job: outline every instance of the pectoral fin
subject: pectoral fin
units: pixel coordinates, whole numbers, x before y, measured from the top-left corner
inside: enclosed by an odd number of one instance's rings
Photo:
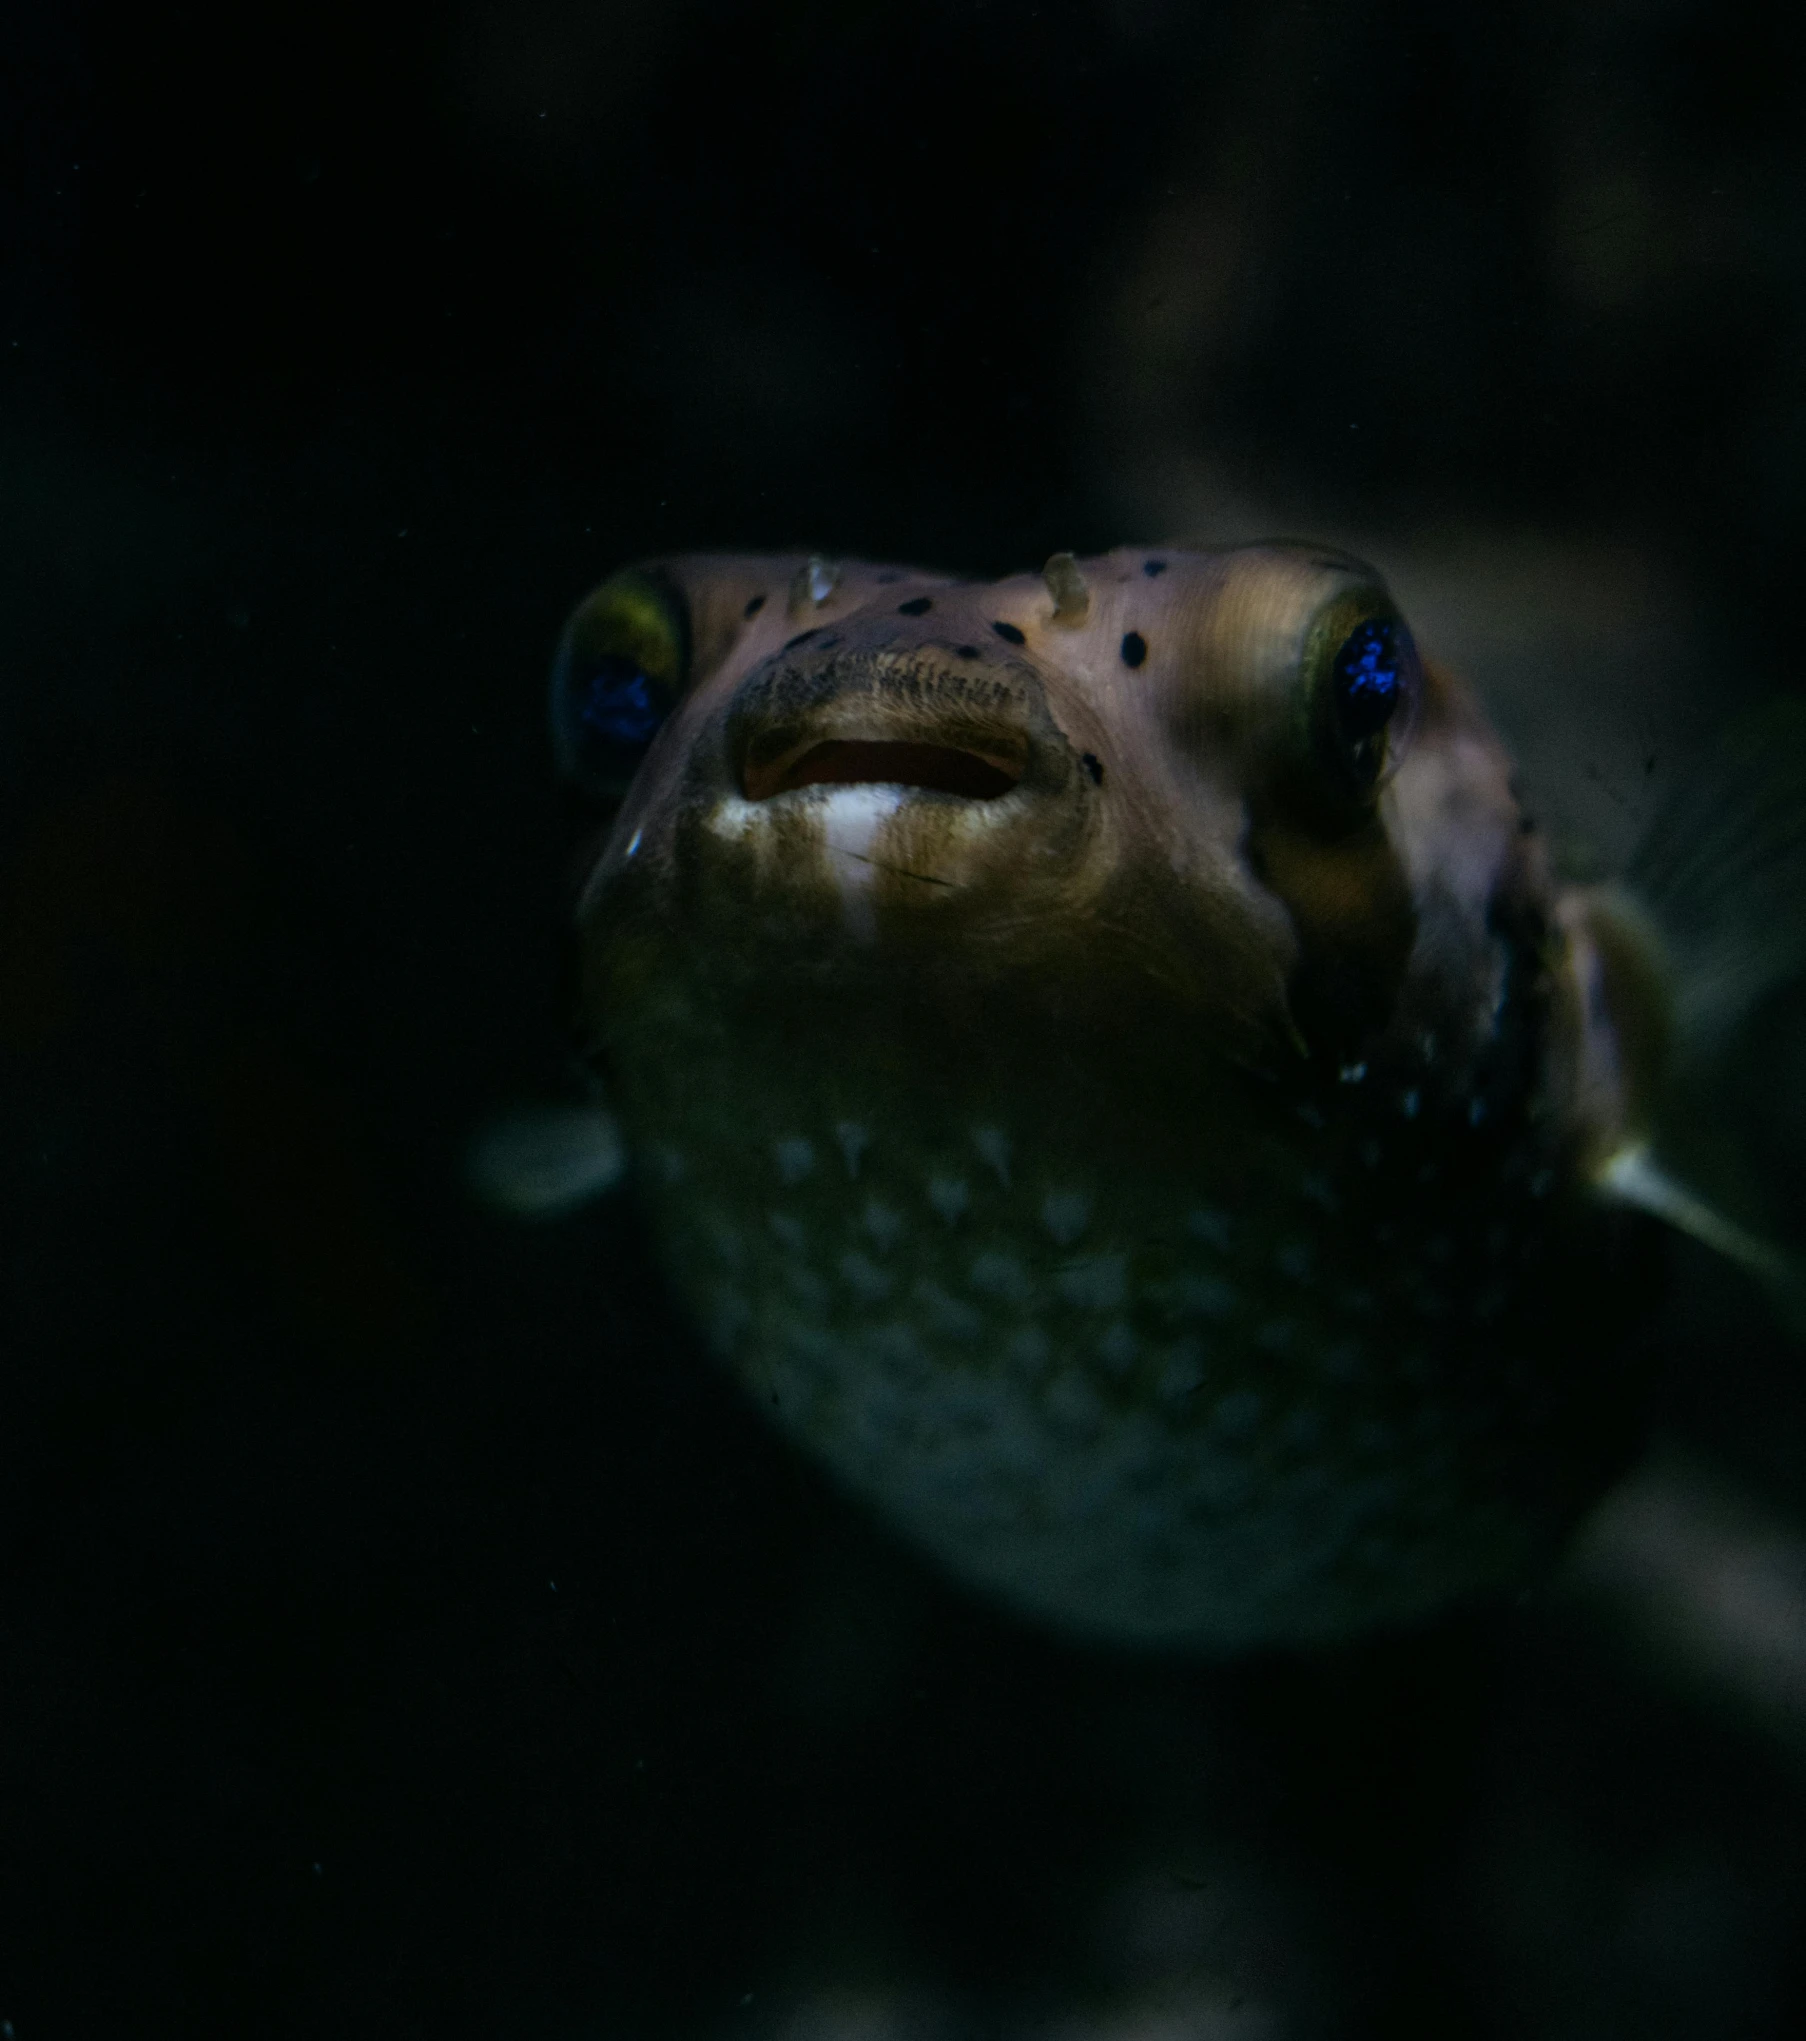
[[[626,1173],[627,1153],[619,1125],[612,1114],[595,1104],[526,1106],[501,1113],[486,1122],[471,1141],[466,1160],[466,1182],[474,1198],[491,1208],[517,1218],[541,1220],[564,1216],[614,1187]]]
[[[1584,1118],[1596,1128],[1594,1178],[1601,1191],[1654,1214],[1757,1275],[1794,1329],[1806,1336],[1806,1219],[1793,1186],[1776,1178],[1773,1124],[1799,1118],[1802,1102],[1789,1095],[1806,1061],[1775,1053],[1777,1019],[1787,1042],[1806,1020],[1806,1005],[1795,996],[1806,969],[1806,706],[1787,701],[1739,722],[1691,770],[1658,816],[1621,886],[1570,897],[1564,908],[1581,974],[1586,1048],[1581,1060]]]
[[[1645,1142],[1633,1142],[1615,1152],[1597,1174],[1596,1181],[1602,1192],[1648,1212],[1748,1270],[1770,1289],[1781,1312],[1793,1329],[1806,1335],[1806,1266],[1799,1256],[1735,1223],[1665,1170]]]

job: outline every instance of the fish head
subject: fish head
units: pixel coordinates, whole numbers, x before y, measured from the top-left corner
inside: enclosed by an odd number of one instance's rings
[[[844,972],[850,984],[923,976],[1028,988],[1037,1004],[1091,985],[1116,1007],[1124,980],[1158,987],[1186,1006],[1201,1049],[1280,1069],[1302,1053],[1354,1054],[1376,1029],[1415,1023],[1430,1006],[1460,1034],[1489,1026],[1490,917],[1501,895],[1536,889],[1505,755],[1466,693],[1421,660],[1381,578],[1357,559],[1319,547],[1264,545],[1207,553],[1115,553],[1068,568],[1082,596],[1065,609],[1045,575],[983,585],[894,569],[773,559],[679,559],[617,579],[580,611],[561,657],[556,721],[566,762],[584,771],[581,701],[610,628],[649,664],[619,620],[636,605],[668,615],[667,711],[628,784],[611,754],[601,791],[626,795],[585,886],[582,920],[607,927],[616,895],[650,885],[689,937],[764,974]]]

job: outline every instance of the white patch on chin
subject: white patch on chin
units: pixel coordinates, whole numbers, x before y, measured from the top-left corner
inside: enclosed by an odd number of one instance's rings
[[[870,895],[876,864],[870,853],[882,828],[906,798],[906,789],[885,783],[837,787],[818,805],[824,849],[830,861],[840,896],[846,931],[857,940],[871,943],[876,937],[876,911]]]

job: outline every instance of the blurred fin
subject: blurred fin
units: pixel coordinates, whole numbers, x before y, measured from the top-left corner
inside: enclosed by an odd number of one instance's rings
[[[483,1205],[517,1218],[536,1220],[560,1217],[612,1189],[626,1173],[627,1155],[619,1124],[611,1114],[594,1105],[555,1105],[519,1108],[496,1115],[482,1127],[472,1141],[466,1159],[466,1182],[473,1196]]]
[[[1626,1094],[1621,1136],[1596,1172],[1601,1189],[1655,1214],[1748,1270],[1764,1283],[1791,1329],[1806,1338],[1806,1228],[1784,1130],[1806,1107],[1796,1095],[1801,1058],[1778,1051],[1806,1022],[1797,994],[1806,968],[1806,703],[1785,699],[1735,721],[1664,804],[1618,889],[1600,889],[1585,910],[1601,962]]]
[[[1627,1636],[1636,1640],[1708,1705],[1765,1733],[1794,1764],[1806,1764],[1806,1526],[1767,1507],[1724,1472],[1669,1450],[1660,1452],[1606,1497],[1577,1534],[1564,1569],[1564,1585],[1608,1609]]]
[[[1763,997],[1806,967],[1806,703],[1787,698],[1737,720],[1666,801],[1632,860],[1625,882],[1660,933],[1672,967],[1677,1054],[1683,1063],[1712,1054]]]

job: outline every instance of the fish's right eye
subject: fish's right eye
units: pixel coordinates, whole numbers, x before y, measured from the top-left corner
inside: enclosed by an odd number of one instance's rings
[[[687,608],[678,589],[658,570],[628,569],[610,578],[579,606],[566,628],[553,666],[550,708],[552,736],[559,769],[594,800],[618,802],[687,684],[689,657]]]

